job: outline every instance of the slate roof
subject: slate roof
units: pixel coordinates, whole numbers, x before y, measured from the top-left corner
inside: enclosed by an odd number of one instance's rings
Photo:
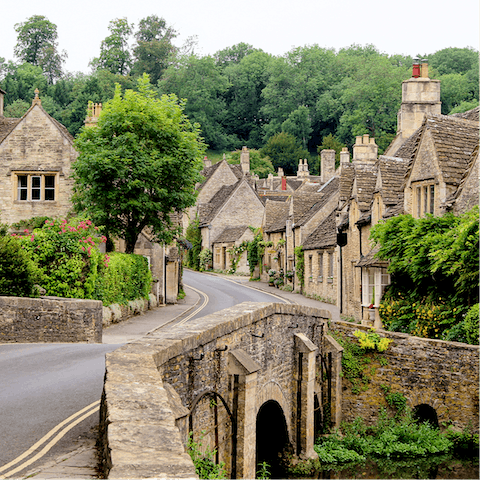
[[[212,220],[223,205],[237,187],[240,181],[239,181],[232,185],[226,185],[222,186],[216,194],[212,198],[209,203],[199,204],[199,226],[205,226],[211,223]]]
[[[331,199],[332,195],[335,195],[338,191],[340,181],[338,177],[333,177],[328,182],[323,185],[317,193],[310,193],[307,195],[316,201],[309,210],[302,214],[295,222],[295,227],[300,226],[305,224],[320,210],[324,207],[327,202]],[[299,197],[299,194],[296,194],[295,197]]]
[[[265,206],[265,218],[264,233],[271,233],[285,230],[286,226],[286,222],[288,218],[289,214],[290,204],[285,202],[272,201],[271,199],[268,199]]]
[[[333,211],[307,238],[303,244],[303,250],[311,250],[325,248],[335,246],[337,241],[336,224],[336,211]]]
[[[225,228],[213,242],[214,243],[228,243],[235,242],[240,239],[245,232],[248,228],[248,226],[244,225],[245,226],[227,227]]]
[[[290,195],[284,196],[273,195],[263,194],[263,191],[259,198],[265,206],[267,201],[268,200],[278,202],[286,202],[290,197]]]

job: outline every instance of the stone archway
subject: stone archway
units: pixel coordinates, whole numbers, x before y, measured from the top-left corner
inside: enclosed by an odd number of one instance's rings
[[[271,478],[285,478],[285,474],[280,461],[283,453],[288,447],[290,443],[288,433],[287,424],[284,413],[279,403],[273,400],[269,400],[261,406],[258,412],[256,422],[256,465],[258,471],[258,465],[265,461],[270,466],[269,470],[271,474]]]
[[[439,428],[439,425],[437,411],[431,406],[427,404],[423,403],[422,404],[416,405],[413,410],[413,416],[419,423],[428,422],[432,427]]]

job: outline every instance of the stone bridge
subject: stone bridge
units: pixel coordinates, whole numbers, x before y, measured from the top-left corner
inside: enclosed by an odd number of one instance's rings
[[[101,411],[101,426],[104,472],[110,478],[198,478],[185,446],[192,431],[194,441],[217,448],[216,461],[224,462],[230,478],[255,478],[256,465],[264,460],[276,466],[278,454],[285,450],[304,458],[314,456],[313,445],[315,434],[323,422],[338,424],[342,418],[351,419],[358,415],[374,420],[380,405],[386,405],[381,385],[388,384],[408,397],[411,406],[427,405],[438,413],[438,421],[449,419],[461,427],[470,422],[478,426],[478,347],[416,338],[401,334],[388,334],[394,340],[382,363],[371,365],[378,372],[372,378],[368,391],[354,394],[340,374],[342,348],[329,333],[333,328],[347,337],[362,326],[341,322],[331,322],[327,311],[295,305],[260,303],[245,303],[167,330],[160,330],[135,343],[129,344],[107,355],[105,385]]]

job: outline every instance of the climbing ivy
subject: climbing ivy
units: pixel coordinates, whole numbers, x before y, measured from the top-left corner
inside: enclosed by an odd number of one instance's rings
[[[238,246],[233,246],[232,248],[228,249],[228,253],[230,254],[231,262],[231,266],[227,273],[232,274],[236,273],[241,256],[245,250],[247,250],[248,246],[248,242],[244,241],[243,243]]]
[[[304,280],[305,266],[304,255],[303,246],[301,245],[296,247],[295,247],[294,251],[296,260],[296,271],[300,284],[302,290],[304,286]]]
[[[262,272],[262,259],[264,251],[264,246],[260,245],[263,240],[263,232],[261,228],[256,228],[249,226],[250,230],[254,233],[254,239],[248,242],[247,249],[247,257],[251,276],[253,276],[254,271],[256,266],[259,265],[260,275]]]

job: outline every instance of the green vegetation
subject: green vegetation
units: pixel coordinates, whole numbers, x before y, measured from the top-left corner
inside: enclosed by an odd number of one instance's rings
[[[271,466],[266,462],[265,461],[257,465],[257,467],[256,478],[266,480],[271,478],[271,475],[270,470]]]
[[[196,472],[200,479],[225,479],[226,478],[225,466],[223,462],[217,465],[214,460],[216,452],[216,450],[203,445],[202,441],[204,437],[204,431],[196,443],[193,439],[193,433],[190,431],[189,439],[187,444],[188,452],[195,466]]]
[[[25,229],[22,235],[0,237],[0,248],[2,252],[0,264],[0,285],[4,295],[33,296],[38,294],[35,283],[44,289],[46,295],[70,298],[81,298],[101,300],[105,306],[114,303],[125,304],[129,301],[147,297],[150,292],[152,279],[147,259],[140,255],[130,255],[119,253],[101,254],[97,246],[107,240],[90,220],[74,218],[67,221],[45,219],[41,228],[31,230]],[[39,220],[32,219],[24,224],[37,225]],[[4,259],[9,262],[4,264]]]
[[[316,154],[318,146],[339,150],[340,145],[352,146],[355,136],[367,133],[374,137],[382,154],[396,132],[396,117],[401,101],[401,82],[411,76],[412,57],[398,55],[386,55],[371,45],[352,45],[338,51],[313,45],[294,48],[282,55],[274,56],[251,45],[240,43],[205,57],[195,53],[195,41],[189,40],[180,48],[173,43],[182,34],[170,27],[165,19],[154,15],[141,19],[135,27],[125,17],[109,21],[107,36],[102,41],[97,52],[92,52],[92,72],[88,74],[73,74],[62,71],[65,54],[57,49],[57,26],[42,16],[35,15],[12,27],[18,34],[15,51],[20,63],[0,59],[1,88],[6,91],[5,113],[19,117],[31,105],[34,89],[39,88],[43,107],[75,136],[81,131],[88,102],[105,103],[113,98],[116,82],[124,89],[138,89],[136,80],[145,73],[149,75],[154,89],[160,94],[173,94],[185,100],[184,112],[193,124],[198,122],[204,142],[215,151],[231,152],[245,145],[251,149],[261,149],[278,134],[291,136],[304,151]],[[418,57],[430,59],[430,77],[441,81],[442,113],[447,114],[474,108],[479,101],[478,52],[471,48],[446,48],[436,52],[422,53]],[[264,158],[258,166],[257,158],[252,156],[253,171],[261,176],[267,175],[271,168]],[[273,165],[289,172],[295,169],[299,158],[311,158],[307,153],[292,159]]]
[[[198,128],[190,123],[175,95],[157,97],[146,75],[138,80],[138,92],[128,89],[122,95],[120,85],[116,86],[114,98],[103,106],[96,128],[85,128],[76,139],[75,145],[80,154],[74,164],[75,193],[73,199],[76,210],[87,214],[98,224],[104,226],[107,237],[119,237],[125,240],[125,253],[132,253],[138,237],[144,228],[148,227],[157,242],[170,243],[181,228],[172,225],[171,214],[185,209],[195,203],[195,185],[200,179],[199,173],[204,146],[200,139]]]
[[[197,217],[196,219],[191,222],[187,228],[185,235],[186,240],[191,244],[187,250],[185,261],[185,265],[189,268],[196,270],[200,270],[200,257],[202,238],[201,231],[199,227],[199,221]]]
[[[296,273],[300,284],[300,288],[302,291],[305,283],[304,273],[305,275],[305,259],[304,255],[303,246],[302,245],[295,247],[294,251],[295,257],[295,263]]]
[[[405,414],[396,418],[389,417],[385,409],[381,409],[377,423],[372,426],[367,426],[362,418],[358,418],[351,424],[343,423],[339,432],[335,432],[315,445],[315,449],[319,455],[321,461],[325,463],[340,463],[352,461],[364,461],[367,456],[395,458],[422,456],[433,454],[447,453],[453,449],[453,443],[445,433],[427,423],[416,423],[410,410],[405,409]]]
[[[475,208],[459,217],[449,213],[437,218],[429,214],[425,218],[415,219],[409,215],[401,215],[378,224],[372,229],[371,237],[380,248],[377,257],[390,260],[389,271],[392,275],[392,282],[382,300],[379,310],[385,328],[423,337],[465,342],[478,344],[478,327],[475,318],[476,305],[478,301],[479,225],[479,209]]]

